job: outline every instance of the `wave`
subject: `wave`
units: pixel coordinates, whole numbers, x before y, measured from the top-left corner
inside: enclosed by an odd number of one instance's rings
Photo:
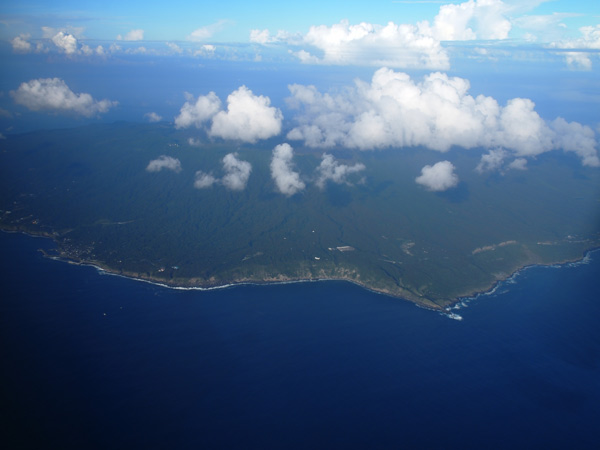
[[[510,285],[517,284],[518,278],[527,270],[534,268],[548,268],[552,269],[575,268],[584,265],[588,265],[592,262],[596,252],[600,253],[600,249],[598,248],[586,251],[583,257],[579,260],[547,265],[543,264],[534,264],[525,266],[517,270],[507,278],[496,283],[488,290],[484,292],[480,292],[474,295],[459,298],[457,303],[445,309],[444,314],[453,314],[451,311],[468,307],[470,302],[480,299],[482,297],[492,297],[510,292]],[[462,320],[462,318],[456,320]]]

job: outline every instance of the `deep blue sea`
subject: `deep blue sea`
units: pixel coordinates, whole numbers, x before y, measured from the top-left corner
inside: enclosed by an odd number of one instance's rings
[[[344,448],[510,449],[597,449],[600,414],[600,253],[592,253],[589,263],[552,268],[531,267],[498,288],[494,294],[480,297],[461,310],[462,322],[340,281],[266,286],[246,286],[206,292],[173,290],[101,273],[94,268],[71,265],[43,257],[36,249],[53,247],[50,240],[0,232],[2,299],[0,303],[1,402],[1,448],[80,449],[161,448],[287,449]]]

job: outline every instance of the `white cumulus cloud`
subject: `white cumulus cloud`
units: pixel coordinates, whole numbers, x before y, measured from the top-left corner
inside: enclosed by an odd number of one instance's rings
[[[177,173],[182,170],[181,164],[179,159],[164,155],[161,155],[160,157],[154,160],[150,161],[146,169],[149,172],[158,172],[164,169],[172,170]]]
[[[106,52],[103,46],[99,44],[95,49],[86,44],[80,45],[78,36],[83,32],[83,28],[75,27],[67,27],[63,29],[57,29],[49,27],[42,27],[44,36],[49,39],[58,50],[70,57],[76,55],[86,55],[84,56],[98,55],[102,56],[106,54]],[[42,43],[38,43],[35,50],[37,52],[47,51]],[[25,42],[13,42],[13,48],[15,44],[20,45],[24,45]],[[30,51],[32,47],[28,47]]]
[[[197,171],[195,174],[194,187],[198,189],[203,189],[211,187],[219,180],[212,175],[213,174],[206,173],[202,171]]]
[[[127,33],[123,36],[119,35],[117,36],[117,40],[132,41],[139,41],[144,39],[144,30],[142,29],[133,29]]]
[[[432,166],[427,165],[422,168],[421,175],[415,179],[416,182],[424,186],[429,190],[434,191],[444,191],[454,187],[458,184],[459,180],[458,176],[454,173],[455,167],[450,161],[440,161]]]
[[[321,163],[317,168],[318,177],[316,183],[319,188],[323,189],[328,181],[331,181],[338,184],[344,183],[349,184],[347,180],[349,175],[362,171],[366,168],[364,164],[358,163],[351,165],[342,164],[334,159],[333,155],[325,153],[323,154]]]
[[[571,49],[575,51],[564,53],[565,59],[568,65],[575,69],[592,70],[592,57],[598,55],[588,51],[591,50],[600,50],[600,24],[594,26],[588,26],[580,28],[581,37],[574,39],[560,41],[551,43],[550,48],[567,49]],[[577,51],[575,50],[587,50],[585,51]]]
[[[28,34],[21,34],[11,40],[11,44],[14,52],[19,53],[28,53],[32,51],[32,45],[28,40],[31,36]]]
[[[476,171],[480,173],[499,170],[503,166],[505,158],[508,156],[508,152],[500,148],[491,150],[486,154],[482,155],[480,162],[476,168]]]
[[[208,188],[217,183],[221,184],[228,189],[236,191],[244,190],[246,186],[252,170],[252,166],[249,162],[238,159],[237,154],[233,153],[229,153],[222,159],[224,175],[221,179],[217,178],[211,173],[207,173],[201,170],[197,171],[195,175],[194,187],[198,189],[203,189]]]
[[[441,41],[459,41],[481,39],[506,39],[511,28],[511,23],[507,16],[511,8],[501,0],[470,0],[459,4],[448,4],[442,5],[433,22],[431,32],[433,36]]]
[[[205,40],[211,37],[216,33],[223,29],[229,22],[225,20],[220,20],[220,21],[198,28],[188,35],[187,40],[195,42],[200,42]]]
[[[295,118],[297,125],[286,135],[289,140],[302,140],[310,147],[330,147],[339,146],[365,150],[390,147],[406,147],[423,146],[443,152],[454,146],[491,149],[498,148],[510,150],[515,157],[532,157],[554,149],[572,151],[579,155],[585,165],[596,166],[598,158],[594,131],[589,127],[574,122],[568,123],[562,119],[548,123],[539,116],[531,99],[513,98],[502,107],[493,97],[481,95],[475,97],[469,94],[469,80],[437,72],[426,75],[421,82],[413,81],[409,75],[386,68],[376,70],[370,84],[358,79],[354,85],[335,94],[321,93],[314,86],[290,85],[291,97],[287,99],[289,106],[300,111]]]
[[[150,122],[160,122],[162,119],[162,117],[156,113],[154,112],[149,112],[144,115],[149,121]]]
[[[181,47],[175,43],[169,42],[165,42],[166,46],[170,48],[174,53],[181,54],[183,51]]]
[[[592,128],[580,124],[576,122],[568,122],[560,117],[551,122],[550,126],[554,133],[554,147],[562,149],[566,151],[573,152],[581,158],[583,164],[594,167],[600,167],[600,158],[598,157],[597,144],[595,137],[595,133]]]
[[[57,32],[51,39],[55,46],[68,55],[72,55],[77,53],[77,39],[71,34],[66,33],[62,31]]]
[[[189,96],[187,101],[181,109],[179,114],[175,119],[176,128],[185,128],[191,126],[202,128],[209,121],[211,123],[207,130],[209,136],[253,143],[260,139],[265,139],[278,135],[281,131],[283,117],[280,110],[270,105],[270,99],[265,96],[255,95],[246,86],[242,86],[229,95],[227,99],[227,109],[223,110],[219,99],[213,91],[205,96],[200,96],[194,101],[193,97]]]
[[[303,190],[306,185],[300,178],[299,173],[293,170],[293,149],[289,144],[283,143],[274,148],[270,167],[271,171],[271,175],[279,192],[288,196],[291,196]]]
[[[255,29],[250,31],[250,42],[266,45],[276,43],[283,43],[296,48],[292,52],[300,61],[310,64],[323,64],[384,66],[396,68],[419,68],[441,70],[447,70],[450,66],[449,56],[441,41],[460,41],[482,39],[506,39],[512,27],[509,15],[518,8],[506,4],[501,0],[469,0],[459,4],[442,4],[431,25],[427,20],[413,24],[388,22],[384,25],[364,22],[353,24],[346,20],[330,26],[324,25],[312,26],[305,35],[294,34],[281,30],[274,36],[266,29]]]
[[[100,101],[96,100],[88,93],[81,93],[77,94],[72,91],[62,79],[56,78],[46,78],[44,79],[36,79],[22,83],[16,91],[11,91],[10,93],[16,103],[24,106],[31,110],[36,111],[46,110],[51,111],[73,113],[89,117],[106,112],[112,107],[116,106],[118,102],[105,99]]]
[[[283,116],[277,108],[270,106],[270,99],[265,96],[256,96],[246,86],[242,86],[228,96],[227,101],[227,110],[218,112],[214,117],[210,131],[210,135],[227,139],[239,140],[252,143],[260,139],[267,139],[280,133]]]
[[[303,42],[309,48],[299,50],[295,54],[302,62],[315,64],[362,65],[413,68],[449,69],[449,58],[446,50],[442,48],[440,41],[434,38],[428,30],[424,30],[420,25],[388,23],[384,26],[367,23],[351,24],[345,20],[331,26],[312,26],[303,38]],[[310,48],[318,49],[317,54]]]
[[[188,99],[180,110],[180,114],[175,119],[175,124],[176,128],[186,128],[194,125],[197,128],[201,128],[205,122],[212,118],[221,108],[221,101],[214,92],[210,92],[207,96],[199,96],[195,101],[190,94],[187,95]]]
[[[510,169],[521,170],[527,170],[527,159],[523,158],[517,158],[508,165],[509,170]]]
[[[248,162],[237,159],[236,154],[230,153],[223,158],[223,167],[226,173],[221,182],[225,187],[231,190],[241,190],[245,189],[248,180],[252,169],[251,164]]]
[[[203,44],[200,48],[194,51],[193,56],[203,56],[205,57],[214,55],[214,54],[216,50],[216,46],[211,44]]]

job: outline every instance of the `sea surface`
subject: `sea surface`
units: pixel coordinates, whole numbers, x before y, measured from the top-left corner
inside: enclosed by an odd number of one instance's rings
[[[43,257],[37,248],[53,248],[50,240],[0,232],[0,272],[2,299],[0,303],[0,395],[2,448],[118,449],[122,448],[269,449],[323,448],[570,449],[597,448],[600,411],[600,252],[592,252],[583,264],[527,268],[490,294],[477,297],[457,312],[461,321],[342,282],[321,282],[266,286],[243,286],[206,292],[175,290],[110,275],[89,267],[71,265]]]

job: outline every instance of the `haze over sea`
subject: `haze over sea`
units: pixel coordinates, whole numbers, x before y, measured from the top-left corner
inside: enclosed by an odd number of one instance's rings
[[[323,282],[267,286],[245,286],[207,292],[173,290],[114,276],[104,276],[92,267],[74,266],[45,258],[36,250],[53,246],[48,240],[21,235],[1,233],[3,298],[0,317],[2,372],[2,435],[9,448],[560,448],[593,448],[598,439],[595,430],[600,412],[600,315],[599,254],[592,252],[584,264],[528,268],[490,295],[480,296],[459,312],[465,320],[457,321],[397,299],[372,293],[346,282]]]

